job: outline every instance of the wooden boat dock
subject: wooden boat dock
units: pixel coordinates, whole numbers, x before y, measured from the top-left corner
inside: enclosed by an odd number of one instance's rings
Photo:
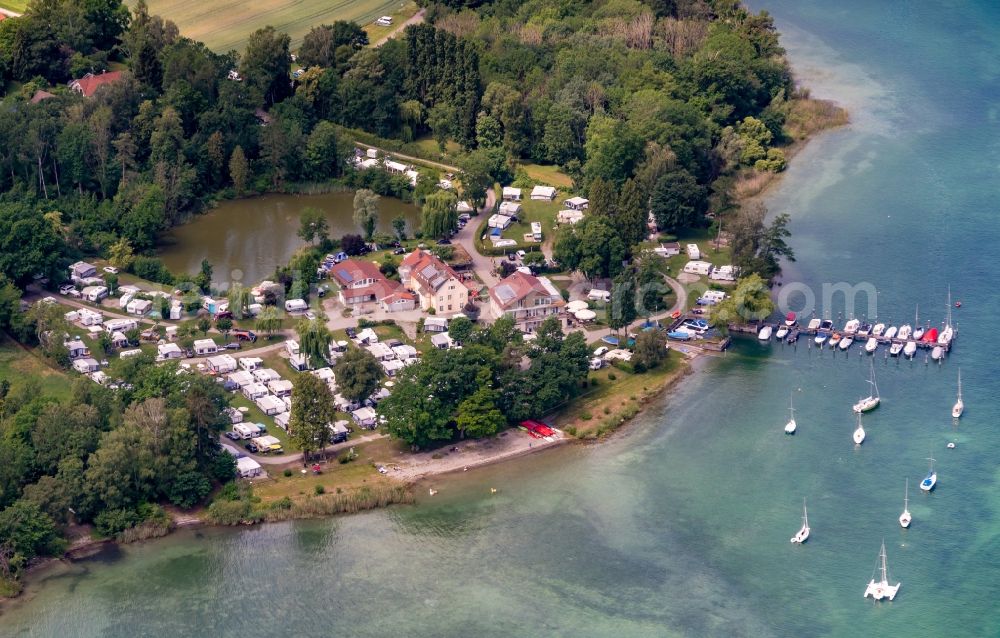
[[[948,344],[941,344],[936,341],[925,341],[910,339],[886,338],[882,336],[869,335],[862,337],[855,334],[847,335],[840,328],[824,332],[830,334],[836,332],[844,336],[852,336],[855,341],[855,345],[859,344],[863,348],[868,339],[874,337],[878,342],[880,346],[890,346],[896,343],[902,344],[915,343],[918,349],[932,349],[937,346],[941,346],[945,353],[949,353],[957,338],[958,334],[953,325],[953,338]],[[766,326],[770,325],[774,332],[784,323],[780,322],[762,322],[753,324],[732,324],[728,326],[730,333],[741,334],[750,334],[756,336]],[[792,327],[786,339],[791,339],[794,334],[796,339],[803,336],[815,337],[819,330],[799,325]]]

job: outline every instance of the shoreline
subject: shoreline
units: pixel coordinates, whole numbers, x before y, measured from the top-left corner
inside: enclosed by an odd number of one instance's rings
[[[591,437],[571,436],[561,429],[557,430],[559,437],[549,441],[535,439],[504,445],[504,449],[480,455],[472,460],[457,457],[442,463],[451,454],[435,459],[438,451],[418,453],[412,456],[425,455],[405,469],[396,469],[400,474],[390,474],[405,490],[413,490],[435,477],[453,477],[459,473],[489,466],[512,459],[524,457],[545,450],[560,448],[569,443],[600,442],[622,429],[642,413],[649,402],[663,395],[665,391],[675,388],[695,370],[692,363],[707,353],[695,348],[685,355],[682,368],[664,378],[660,384],[642,396],[633,410],[612,427]],[[127,544],[113,539],[90,539],[68,549],[62,556],[47,558],[27,568],[19,580],[19,592],[11,597],[0,597],[0,617],[5,607],[17,601],[28,600],[22,595],[32,578],[62,562],[69,565],[97,554],[105,546]],[[848,112],[830,99],[818,100],[806,97],[797,99],[825,105],[843,118],[838,121],[827,121],[823,125],[809,131],[801,138],[784,147],[788,163],[812,141],[822,134],[850,124]],[[234,527],[207,522],[201,515],[207,507],[201,507],[188,513],[170,512],[172,526],[164,535],[135,541],[144,542],[168,536],[178,529],[194,529],[206,527]],[[734,196],[735,206],[740,207],[765,197],[776,184],[780,183],[787,169],[779,173],[771,174],[759,190],[744,197]],[[463,446],[467,452],[482,452],[471,447],[492,447],[492,442],[521,432],[512,427],[506,434],[482,441],[463,441],[453,447]],[[738,177],[732,187],[737,188],[740,181]],[[326,518],[343,514],[321,515]],[[558,414],[548,420],[556,422]]]

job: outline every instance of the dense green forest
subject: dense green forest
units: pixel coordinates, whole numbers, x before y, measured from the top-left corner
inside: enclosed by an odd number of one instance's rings
[[[593,202],[587,220],[558,236],[555,255],[565,266],[593,277],[656,277],[641,265],[623,268],[645,232],[647,210],[666,232],[709,223],[706,216],[730,210],[733,177],[741,171],[781,171],[794,86],[770,16],[751,14],[733,0],[502,0],[490,3],[455,0],[428,5],[428,24],[408,26],[403,36],[373,49],[357,24],[316,25],[291,62],[290,37],[268,28],[253,33],[245,51],[220,55],[182,36],[168,19],[150,15],[141,0],[131,14],[119,0],[34,0],[23,17],[0,22],[0,314],[0,328],[28,344],[43,343],[60,324],[42,308],[19,313],[20,290],[39,275],[59,281],[67,263],[86,254],[114,257],[148,280],[175,281],[150,255],[164,230],[218,200],[307,183],[332,184],[413,198],[406,180],[378,171],[353,172],[345,160],[353,151],[351,129],[402,142],[428,137],[460,145],[465,197],[482,202],[487,187],[514,179],[518,160],[558,165]],[[59,529],[72,521],[92,521],[107,535],[162,517],[156,502],[192,506],[234,470],[216,442],[224,399],[216,384],[140,358],[117,364],[126,385],[115,392],[81,380],[61,404],[29,385],[14,395],[0,387],[0,569],[15,573],[31,556],[59,551]],[[476,333],[464,354],[407,372],[386,406],[392,432],[414,445],[499,427],[492,406],[502,406],[506,416],[532,415],[579,392],[586,352],[576,338],[551,335],[531,349],[530,394],[513,361],[522,350],[501,327]],[[772,277],[785,247],[785,219],[765,228],[763,213],[742,216],[736,264]],[[121,72],[86,98],[65,84],[72,79]],[[407,417],[413,400],[428,401],[419,429]],[[443,387],[459,376],[465,382],[444,395],[424,398],[425,387]]]

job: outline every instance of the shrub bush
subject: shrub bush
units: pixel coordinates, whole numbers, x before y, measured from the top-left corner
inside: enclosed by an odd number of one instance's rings
[[[286,477],[291,477],[293,473],[291,469],[286,468],[283,472],[283,476]]]

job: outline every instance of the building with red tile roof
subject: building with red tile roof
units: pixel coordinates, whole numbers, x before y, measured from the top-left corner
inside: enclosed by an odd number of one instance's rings
[[[73,80],[69,82],[69,88],[81,94],[85,97],[92,97],[100,87],[117,82],[122,79],[123,75],[122,71],[112,71],[99,74],[88,73],[81,78]]]
[[[433,307],[437,313],[461,312],[469,300],[469,290],[460,277],[452,268],[430,252],[417,249],[406,256],[399,268],[400,277],[403,283],[418,295],[421,309],[426,311]]]

